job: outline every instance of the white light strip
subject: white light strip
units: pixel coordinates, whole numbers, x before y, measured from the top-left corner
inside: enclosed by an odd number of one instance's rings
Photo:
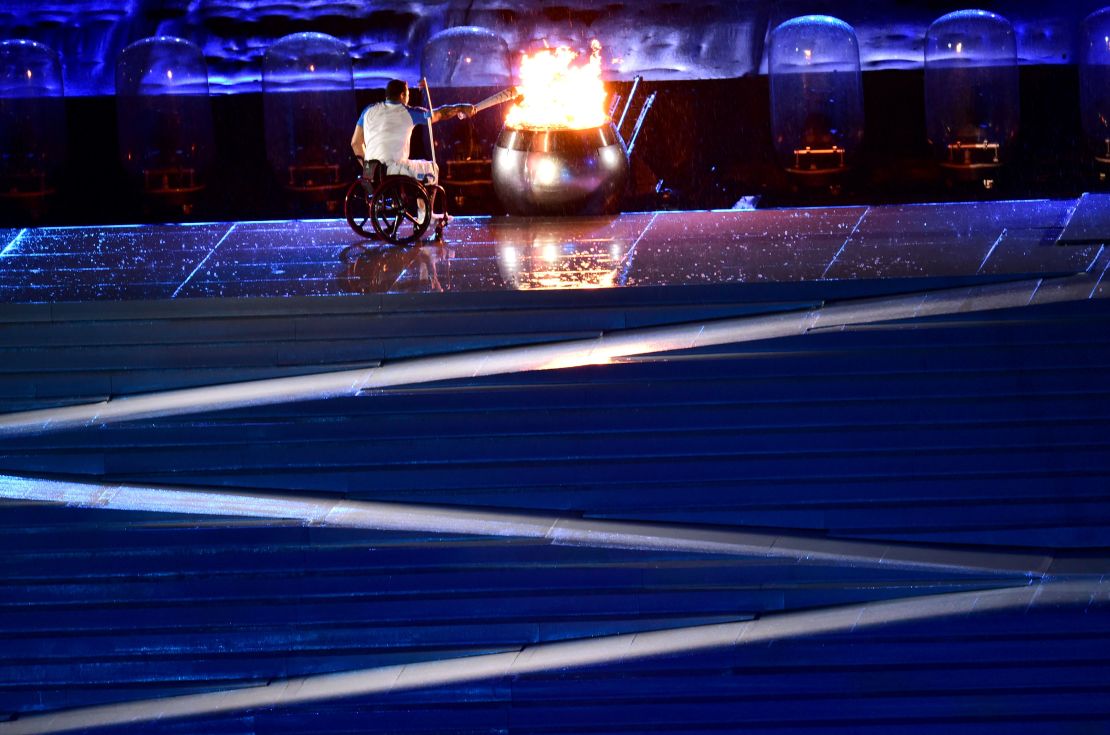
[[[1000,233],[986,253],[976,271],[976,274],[981,273],[986,266],[992,256],[999,245],[1004,241],[1008,234],[1008,228],[1003,227]]]
[[[500,679],[589,666],[612,665],[664,656],[744,646],[764,646],[775,641],[825,634],[857,634],[874,627],[1040,607],[1088,607],[1110,601],[1110,582],[1083,582],[1048,583],[982,591],[952,593],[768,616],[755,620],[538,644],[515,651],[444,660],[437,660],[276,681],[261,686],[119,703],[23,717],[0,725],[0,735],[42,735],[86,728],[128,725],[179,718],[222,715],[250,710],[319,702],[346,697],[380,695],[483,680]]]
[[[12,253],[17,246],[24,238],[28,232],[28,228],[24,228],[18,232],[13,238],[0,252],[0,258],[8,256]]]
[[[469,509],[457,507],[359,501],[303,496],[229,492],[224,490],[61,481],[0,475],[0,498],[54,503],[85,508],[297,520],[306,524],[365,529],[526,538],[545,541],[554,545],[728,555],[879,568],[1043,577],[1052,573],[1054,560],[1051,556],[904,545],[725,530],[673,524],[654,524]],[[1102,560],[1090,560],[1089,564],[1071,565],[1069,574],[1104,573],[1109,567]]]
[[[176,390],[120,398],[98,403],[36,410],[0,415],[0,437],[23,436],[124,421],[354,395],[373,389],[500,374],[605,364],[630,356],[801,335],[808,331],[890,320],[1026,306],[1035,293],[1041,302],[1077,300],[1076,286],[1084,286],[1089,294],[1093,279],[1088,273],[1044,281],[1056,287],[1038,292],[1042,279],[916,293],[891,297],[844,301],[815,309],[614,332],[596,338],[420,358],[368,368]]]
[[[231,234],[235,229],[238,223],[233,223],[212,248],[183,281],[179,284],[170,297],[172,299],[177,298],[180,293],[188,284],[191,280],[204,266],[216,251]]]
[[[826,266],[820,277],[822,280],[827,278],[829,273],[837,262],[839,257],[856,235],[862,223],[872,209],[869,207],[865,207],[850,233],[844,240],[840,247]]]

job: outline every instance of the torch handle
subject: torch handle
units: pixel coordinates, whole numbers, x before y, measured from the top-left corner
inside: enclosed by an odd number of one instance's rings
[[[476,113],[488,108],[510,101],[517,97],[517,92],[516,87],[510,87],[479,102],[474,105],[474,112]]]

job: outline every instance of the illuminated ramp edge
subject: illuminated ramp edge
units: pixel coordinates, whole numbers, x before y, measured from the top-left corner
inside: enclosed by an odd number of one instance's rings
[[[359,696],[400,694],[407,691],[494,679],[512,679],[579,668],[612,665],[718,649],[758,647],[802,637],[836,634],[862,637],[870,630],[905,623],[934,623],[953,618],[968,618],[1006,611],[1065,607],[1078,616],[1110,603],[1110,582],[1087,582],[1043,583],[1027,586],[939,595],[770,616],[755,620],[577,640],[524,647],[518,651],[345,672],[270,682],[264,686],[128,702],[31,716],[0,725],[0,735],[31,735],[220,715],[265,708],[285,707]]]
[[[400,361],[375,367],[138,395],[97,403],[13,413],[0,416],[0,436],[25,436],[123,421],[354,395],[388,387],[512,373],[596,365],[640,355],[796,336],[809,332],[872,323],[1072,301],[1102,298],[1101,270],[1080,275],[922,292],[892,297],[843,301],[812,309],[653,328],[615,331],[594,339],[462,353]]]
[[[46,502],[84,508],[296,520],[307,524],[334,527],[537,539],[556,545],[745,556],[905,570],[966,572],[1050,578],[1062,574],[1101,574],[1110,568],[1103,558],[1059,562],[1045,555],[951,549],[940,547],[885,544],[667,524],[648,524],[454,507],[326,499],[309,496],[235,493],[210,489],[160,487],[60,481],[0,475],[0,498]]]

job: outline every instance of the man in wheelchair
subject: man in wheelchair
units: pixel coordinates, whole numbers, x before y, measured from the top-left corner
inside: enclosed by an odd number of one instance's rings
[[[430,110],[408,106],[409,90],[405,81],[391,79],[386,88],[386,101],[366,107],[359,116],[351,142],[352,150],[363,166],[363,175],[349,188],[344,201],[344,210],[349,226],[362,237],[374,237],[367,225],[380,237],[393,244],[407,244],[419,240],[428,229],[434,225],[435,239],[440,239],[447,220],[446,194],[438,183],[439,174],[433,152],[432,161],[410,159],[411,134],[417,124],[426,124],[430,127],[432,123],[451,117],[475,114],[473,105],[450,105]]]
[[[351,142],[354,153],[365,165],[374,160],[386,165],[386,175],[409,175],[427,185],[437,183],[439,177],[438,167],[431,161],[410,158],[410,142],[412,132],[416,125],[474,114],[474,106],[469,104],[447,105],[431,110],[408,106],[409,90],[407,83],[401,80],[393,79],[386,84],[386,101],[368,106],[359,116]]]

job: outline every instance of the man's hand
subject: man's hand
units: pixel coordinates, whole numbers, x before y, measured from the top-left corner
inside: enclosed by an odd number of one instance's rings
[[[437,122],[441,120],[455,118],[463,118],[473,114],[476,112],[473,105],[467,104],[455,104],[453,105],[445,105],[435,109],[432,115],[432,122]]]

